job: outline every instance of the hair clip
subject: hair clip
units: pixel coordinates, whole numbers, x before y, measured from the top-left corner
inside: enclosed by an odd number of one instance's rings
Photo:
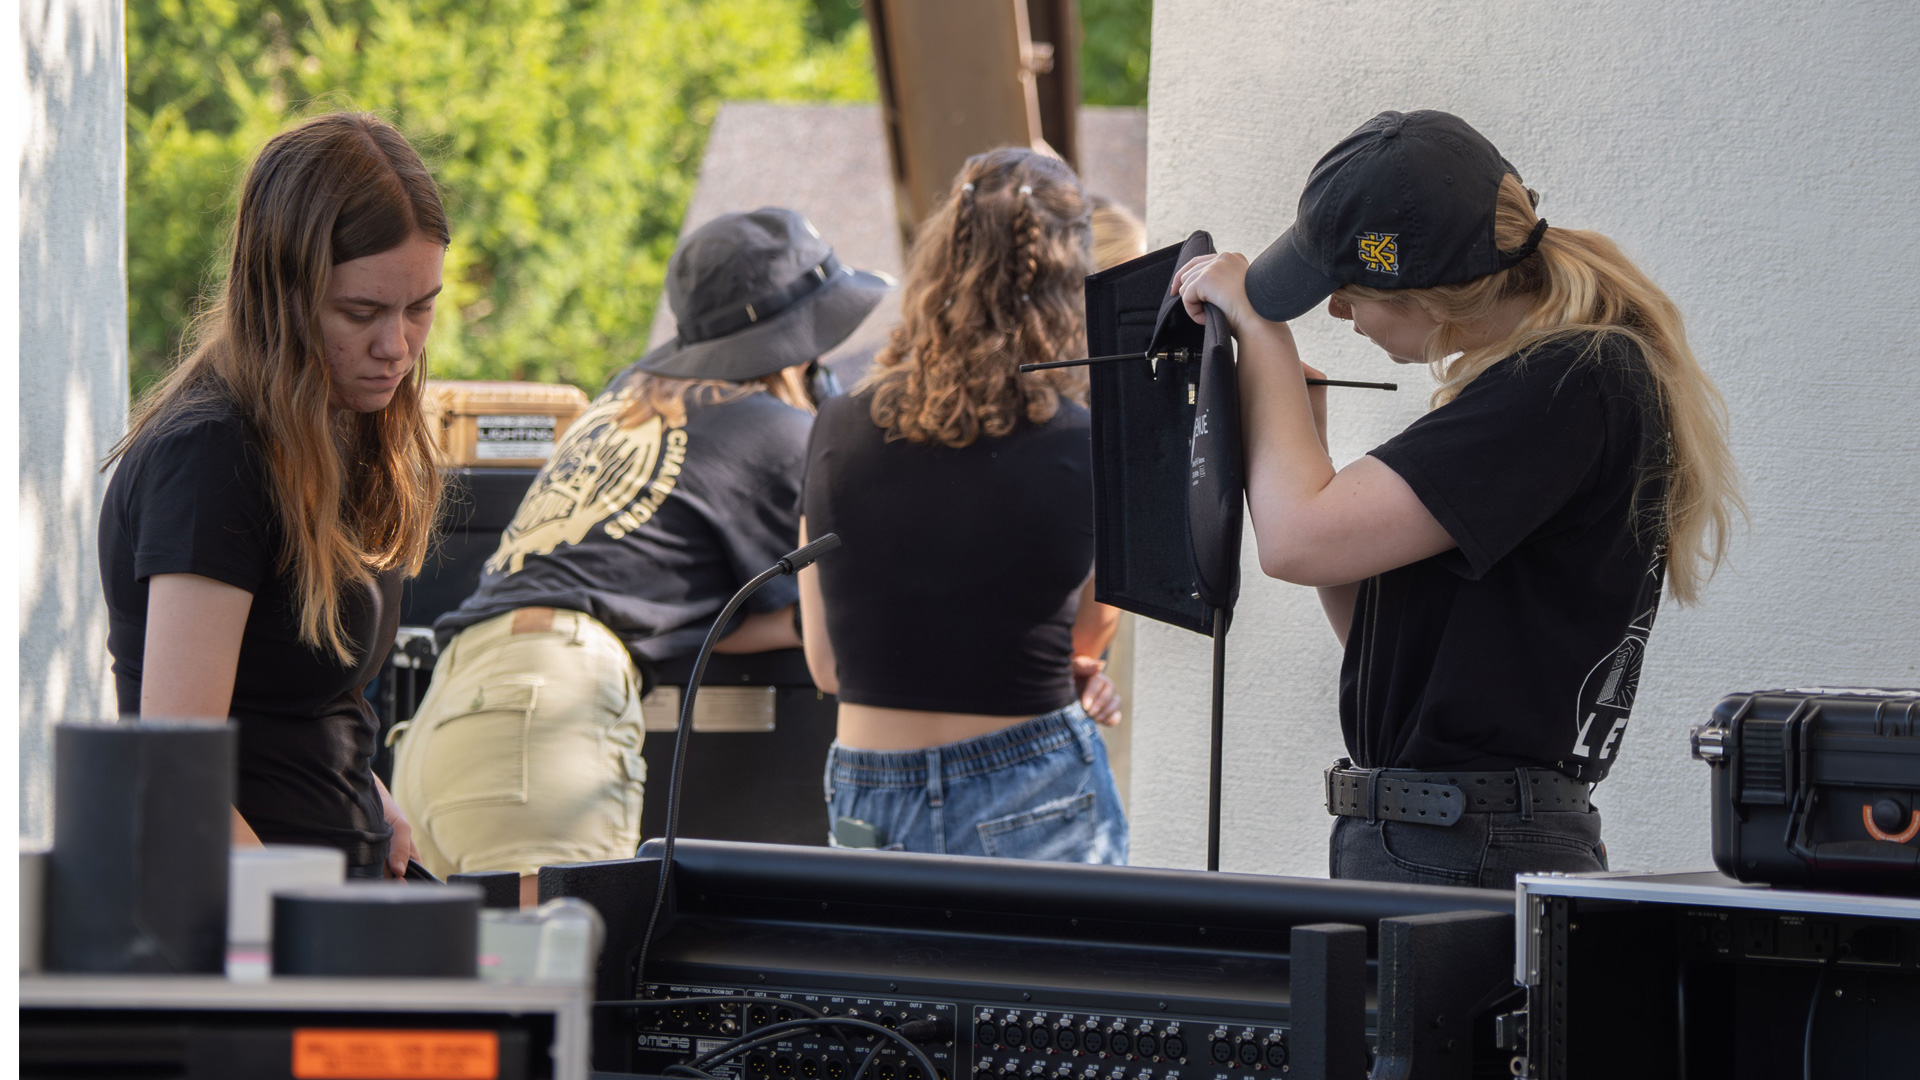
[[[1018,190],[1020,195],[1025,196],[1029,196],[1034,192],[1030,185],[1022,184]]]
[[[961,184],[960,189],[961,192],[970,194],[974,192],[975,188],[974,184],[970,182]]]

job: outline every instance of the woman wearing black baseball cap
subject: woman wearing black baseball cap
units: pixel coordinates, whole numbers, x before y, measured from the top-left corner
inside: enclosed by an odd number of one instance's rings
[[[1345,649],[1339,706],[1349,755],[1327,772],[1334,877],[1510,888],[1516,872],[1604,870],[1606,854],[1589,792],[1616,759],[1662,588],[1688,605],[1720,562],[1739,501],[1721,397],[1690,351],[1675,304],[1603,235],[1548,226],[1514,168],[1474,128],[1446,112],[1376,115],[1323,157],[1311,174],[1294,225],[1252,263],[1232,252],[1189,262],[1173,282],[1196,319],[1207,302],[1223,310],[1239,341],[1249,504],[1262,567],[1270,576],[1315,587]],[[1432,411],[1358,461],[1336,471],[1327,454],[1324,389],[1311,386],[1287,324],[1322,303],[1400,363],[1427,363],[1439,378]]]

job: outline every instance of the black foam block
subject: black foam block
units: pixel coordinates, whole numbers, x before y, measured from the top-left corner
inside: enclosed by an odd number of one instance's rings
[[[1513,977],[1514,940],[1513,914],[1463,911],[1382,919],[1379,925],[1378,962],[1378,1035],[1374,1078],[1386,1080],[1415,1077],[1439,1080],[1468,1080],[1472,1075],[1474,1020],[1502,998],[1516,993]]]
[[[449,875],[446,883],[470,885],[481,888],[483,897],[483,907],[490,909],[518,909],[520,905],[520,887],[521,875],[513,871],[484,871]]]
[[[227,923],[228,858],[235,765],[235,731],[227,724],[154,722],[140,723],[68,723],[55,729],[55,843],[49,860],[46,956],[48,970],[81,972],[220,973],[224,970]]]
[[[273,918],[273,974],[278,975],[425,977],[477,978],[481,888],[471,885],[437,885],[384,881],[285,890],[275,894]]]
[[[1291,930],[1289,964],[1290,1080],[1323,1080],[1360,1077],[1367,1072],[1367,1047],[1365,1042],[1367,929],[1356,925],[1326,923],[1297,926]]]

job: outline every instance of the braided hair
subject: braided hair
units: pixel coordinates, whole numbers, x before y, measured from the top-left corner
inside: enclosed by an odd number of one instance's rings
[[[1087,378],[1080,368],[1020,374],[1019,365],[1081,356],[1084,349],[1083,280],[1090,263],[1090,204],[1071,169],[1057,158],[1024,148],[1004,148],[971,157],[961,169],[949,198],[919,229],[910,255],[903,300],[903,318],[861,389],[873,389],[871,415],[890,437],[962,448],[981,437],[1005,437],[1022,421],[1039,425],[1053,418],[1061,396],[1084,404]]]

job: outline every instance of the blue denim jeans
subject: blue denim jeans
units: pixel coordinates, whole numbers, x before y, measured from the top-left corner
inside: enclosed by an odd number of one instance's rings
[[[884,850],[1124,865],[1128,856],[1129,828],[1100,735],[1077,702],[1064,708],[984,736],[918,751],[886,752],[849,749],[836,744],[830,749],[824,778],[830,823],[847,816],[876,826]]]
[[[1582,812],[1468,813],[1451,828],[1401,820],[1369,822],[1362,817],[1336,817],[1331,841],[1330,870],[1332,878],[1510,889],[1517,873],[1602,871],[1608,869],[1598,809]]]

